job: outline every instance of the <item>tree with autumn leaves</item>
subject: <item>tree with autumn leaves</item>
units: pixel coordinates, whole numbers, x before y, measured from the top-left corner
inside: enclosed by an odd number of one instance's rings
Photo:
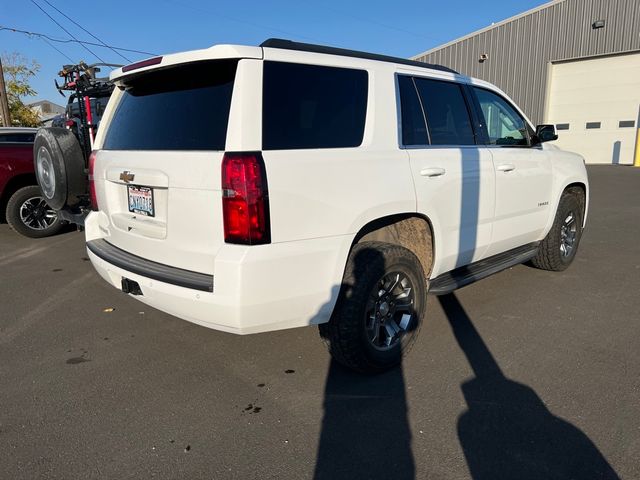
[[[40,125],[40,119],[37,113],[29,107],[23,103],[22,98],[33,96],[37,93],[30,84],[31,79],[36,75],[41,66],[34,60],[29,60],[21,54],[15,52],[10,54],[2,53],[2,62],[3,66],[10,114],[13,126],[36,127]]]

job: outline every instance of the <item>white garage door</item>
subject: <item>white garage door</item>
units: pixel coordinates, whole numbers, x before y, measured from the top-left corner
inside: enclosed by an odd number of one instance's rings
[[[584,156],[587,163],[632,164],[633,160],[637,128],[640,117],[640,53],[628,54],[588,59],[552,64],[551,69],[550,86],[548,93],[546,123],[557,124],[559,138],[555,143],[563,149],[577,152]]]

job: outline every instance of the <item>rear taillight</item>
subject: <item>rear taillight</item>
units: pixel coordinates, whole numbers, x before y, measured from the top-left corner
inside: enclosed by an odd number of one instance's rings
[[[246,153],[225,153],[222,163],[222,195],[225,243],[245,244],[250,245],[270,243],[269,208],[267,182],[264,163],[260,152],[250,152]]]
[[[89,157],[88,162],[88,174],[89,188],[91,207],[92,210],[98,210],[98,205],[95,185],[94,174],[95,163],[96,155],[97,151],[92,151]]]

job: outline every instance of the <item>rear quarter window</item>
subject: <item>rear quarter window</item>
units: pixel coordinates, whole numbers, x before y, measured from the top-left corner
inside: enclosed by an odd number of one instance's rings
[[[194,63],[141,74],[126,81],[123,94],[107,129],[103,146],[104,150],[224,150],[237,60],[219,60]]]
[[[263,82],[263,150],[357,147],[362,143],[367,105],[368,81],[368,73],[362,70],[268,61],[264,63]]]

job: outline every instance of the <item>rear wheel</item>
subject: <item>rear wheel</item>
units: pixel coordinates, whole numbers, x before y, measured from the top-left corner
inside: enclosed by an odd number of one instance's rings
[[[62,227],[61,222],[56,213],[45,201],[39,187],[34,185],[21,188],[12,195],[7,203],[6,216],[7,221],[12,228],[17,232],[25,236],[33,238],[40,238],[52,235],[58,233]]]
[[[581,193],[565,192],[561,197],[555,219],[552,228],[540,245],[537,254],[531,261],[534,266],[541,269],[555,271],[563,271],[571,264],[576,254],[582,233],[584,209],[584,198]]]
[[[374,373],[383,371],[398,365],[413,343],[425,313],[426,301],[426,284],[422,268],[418,259],[412,252],[400,246],[376,242],[365,242],[354,247],[348,261],[340,294],[330,322],[320,325],[321,336],[327,341],[330,351],[335,360],[353,370],[364,373]]]

